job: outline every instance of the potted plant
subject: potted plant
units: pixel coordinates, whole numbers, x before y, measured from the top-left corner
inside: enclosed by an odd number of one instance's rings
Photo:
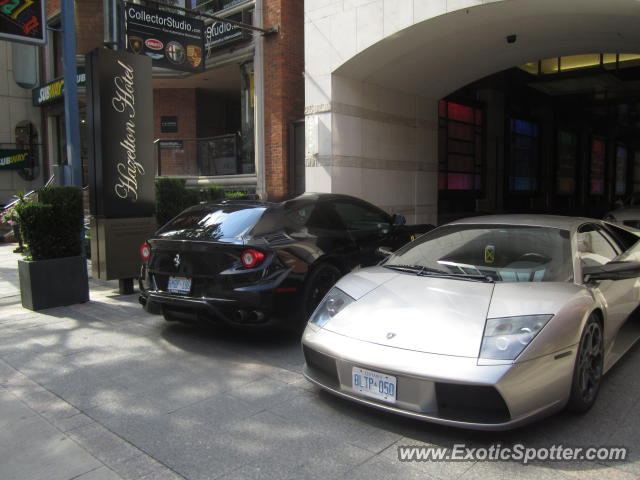
[[[18,216],[16,210],[16,206],[26,201],[23,191],[19,191],[15,196],[16,200],[9,204],[11,205],[2,212],[2,221],[12,227],[14,237],[16,242],[18,242],[18,247],[12,252],[17,253],[22,253],[24,249],[22,237],[20,232]]]
[[[19,219],[22,237],[26,245],[25,259],[18,261],[21,295],[23,307],[34,310],[85,302],[89,300],[88,279],[86,259],[82,254],[83,216],[83,206],[81,188],[66,186],[64,187],[44,187],[38,191],[38,202],[19,204],[16,209]]]

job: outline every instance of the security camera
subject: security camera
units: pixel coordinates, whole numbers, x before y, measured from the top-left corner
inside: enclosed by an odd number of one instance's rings
[[[517,39],[517,35],[513,34],[509,35],[506,38],[507,43],[511,44],[515,43]]]

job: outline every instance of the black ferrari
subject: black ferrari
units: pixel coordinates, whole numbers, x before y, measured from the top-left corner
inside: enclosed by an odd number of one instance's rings
[[[222,322],[235,325],[301,327],[331,286],[342,276],[355,269],[376,264],[380,259],[379,248],[394,250],[433,228],[432,225],[405,225],[403,216],[388,214],[376,206],[351,196],[335,194],[306,194],[278,204],[245,200],[229,200],[190,207],[163,226],[139,249],[143,262],[140,278],[140,302],[149,313],[162,313],[167,320],[190,322]]]

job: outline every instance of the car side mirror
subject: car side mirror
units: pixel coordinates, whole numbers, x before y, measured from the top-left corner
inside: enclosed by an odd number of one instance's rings
[[[386,258],[392,255],[393,254],[392,250],[389,247],[381,246],[376,249],[376,256],[380,257],[381,258]]]
[[[585,282],[593,280],[619,280],[640,277],[640,262],[634,261],[612,261],[603,265],[583,266],[582,270]]]
[[[400,226],[406,224],[406,219],[403,215],[393,214],[392,217],[392,225],[395,226]]]

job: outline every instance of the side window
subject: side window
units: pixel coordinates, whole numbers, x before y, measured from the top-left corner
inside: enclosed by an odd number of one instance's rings
[[[578,250],[582,264],[586,266],[602,265],[614,259],[620,253],[613,247],[614,243],[609,235],[596,225],[590,224],[581,227],[578,233]]]
[[[612,237],[617,241],[617,243],[621,248],[624,251],[628,250],[640,240],[639,236],[633,233],[626,230],[610,224],[606,224],[607,231],[611,233]]]
[[[312,203],[308,203],[308,204],[292,209],[286,212],[285,215],[288,221],[297,227],[309,225],[308,224],[316,207],[316,205]]]
[[[365,231],[378,230],[382,228],[389,228],[390,224],[390,217],[382,211],[370,205],[346,201],[339,201],[334,203],[335,210],[339,217],[349,230],[356,230]]]
[[[339,218],[329,204],[325,203],[318,203],[309,214],[306,224],[306,227],[312,229],[340,230],[344,229],[344,224],[342,226]]]

